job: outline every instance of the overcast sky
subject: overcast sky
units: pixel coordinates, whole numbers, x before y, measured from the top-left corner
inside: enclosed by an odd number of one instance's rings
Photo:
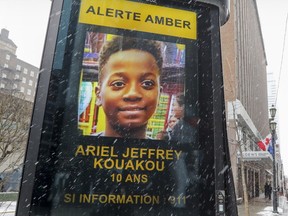
[[[47,28],[49,15],[50,14],[51,0],[0,0],[0,29],[5,28],[9,31],[9,38],[18,46],[17,51],[17,57],[39,68],[41,60],[45,37]]]
[[[284,161],[285,174],[288,175],[288,143],[285,136],[288,132],[287,122],[288,118],[288,84],[288,71],[288,57],[287,40],[284,52],[284,60],[281,67],[281,62],[286,21],[288,10],[288,0],[279,0],[275,1],[267,0],[257,0],[258,8],[268,64],[267,71],[273,72],[277,81],[280,80],[279,90],[277,100],[277,113],[279,120],[278,125],[279,129],[280,145],[283,163]],[[51,3],[51,0],[0,0],[0,29],[5,28],[10,31],[9,36],[14,42],[18,46],[17,53],[18,58],[31,64],[37,67],[40,67],[40,65],[49,16]]]
[[[285,175],[288,176],[288,142],[286,136],[288,133],[288,127],[287,123],[288,119],[288,72],[288,39],[286,26],[288,11],[288,0],[279,0],[275,1],[267,0],[257,0],[258,9],[261,25],[268,66],[267,67],[267,71],[274,73],[276,81],[278,82],[278,93],[276,106],[277,110],[278,119],[277,126],[279,130],[279,141],[282,159],[285,172]]]

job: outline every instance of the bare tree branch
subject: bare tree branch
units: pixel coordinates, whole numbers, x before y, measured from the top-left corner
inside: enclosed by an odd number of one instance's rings
[[[0,173],[11,172],[16,168],[23,163],[24,155],[25,150],[28,136],[30,121],[32,112],[32,103],[24,100],[24,96],[19,93],[11,93],[0,92]],[[1,189],[3,184],[9,176],[5,176],[6,179],[2,179],[0,183],[0,187]]]

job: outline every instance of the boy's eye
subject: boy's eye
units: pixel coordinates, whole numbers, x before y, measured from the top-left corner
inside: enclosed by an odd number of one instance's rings
[[[145,88],[149,88],[147,89],[154,87],[155,86],[155,82],[152,80],[145,80],[143,81],[142,82],[142,86]]]
[[[124,86],[126,84],[122,81],[115,81],[111,83],[111,86],[118,88],[120,88]]]

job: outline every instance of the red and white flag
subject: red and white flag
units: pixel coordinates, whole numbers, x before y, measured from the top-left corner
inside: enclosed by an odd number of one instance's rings
[[[271,140],[271,135],[269,135],[271,134],[267,135],[265,139],[263,140],[258,141],[257,143],[260,149],[264,151],[267,151]]]

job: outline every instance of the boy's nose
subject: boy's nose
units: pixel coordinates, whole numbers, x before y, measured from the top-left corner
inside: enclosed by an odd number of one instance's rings
[[[127,89],[127,90],[123,96],[124,101],[135,101],[140,100],[142,99],[142,95],[140,90],[137,86],[136,84],[131,84]]]

